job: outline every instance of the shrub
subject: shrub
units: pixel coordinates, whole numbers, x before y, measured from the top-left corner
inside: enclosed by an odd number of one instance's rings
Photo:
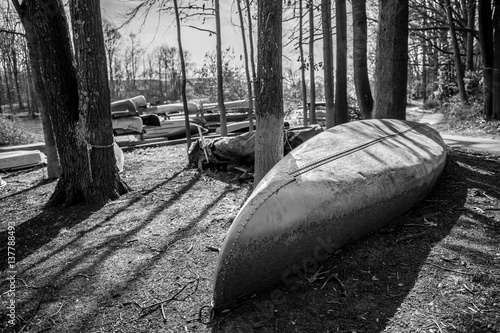
[[[3,116],[0,116],[0,146],[17,145],[22,144],[26,144],[36,142],[36,139],[34,135],[26,131],[22,126],[11,120]]]

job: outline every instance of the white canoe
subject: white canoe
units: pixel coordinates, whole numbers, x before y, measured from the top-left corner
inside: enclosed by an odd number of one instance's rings
[[[239,100],[235,101],[230,101],[224,102],[224,105],[226,110],[237,109],[248,109],[250,105],[251,105],[249,100]],[[219,107],[218,103],[204,103],[203,106],[203,110],[206,111],[219,111]],[[253,101],[252,103],[252,108],[253,106]]]
[[[47,161],[46,155],[38,150],[25,150],[27,151],[22,151],[0,152],[0,170],[12,170],[30,167],[45,164]]]
[[[428,194],[436,183],[444,167],[446,156],[446,148],[440,135],[428,125],[405,121],[387,119],[359,121],[337,126],[321,133],[305,142],[285,156],[262,180],[241,208],[226,235],[215,270],[214,293],[214,307],[219,310],[229,307],[241,298],[281,281],[287,283],[297,279],[295,275],[300,268],[317,265],[336,249],[386,224],[410,208]]]
[[[227,124],[227,133],[240,133],[249,132],[249,130],[250,126],[249,121],[240,121],[242,122],[228,123]],[[220,134],[222,129],[218,126],[215,132],[217,133],[215,134]],[[254,131],[255,129],[255,120],[254,122]]]
[[[147,108],[143,111],[143,113],[148,114],[163,114],[180,113],[184,113],[183,103],[175,103],[173,104],[169,104],[154,106]],[[198,112],[198,108],[197,105],[191,102],[188,102],[187,105],[189,114],[196,113]]]
[[[114,131],[115,129],[116,134],[122,134],[121,132],[131,133],[129,132],[142,133],[143,131],[143,122],[141,118],[136,116],[134,117],[127,117],[113,118],[112,121],[112,127]]]

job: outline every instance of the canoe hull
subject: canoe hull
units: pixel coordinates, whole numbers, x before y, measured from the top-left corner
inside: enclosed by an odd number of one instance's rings
[[[0,153],[0,170],[13,170],[31,167],[44,164],[48,161],[45,154],[37,150],[25,151],[18,151],[4,152]]]
[[[437,181],[444,166],[446,155],[445,146],[439,134],[427,125],[395,120],[371,120],[350,123],[336,127],[317,135],[304,143],[284,157],[262,180],[240,210],[226,236],[215,270],[214,297],[214,307],[219,310],[229,307],[239,299],[280,281],[287,283],[294,281],[298,272],[316,266],[337,248],[386,224],[410,208],[429,193]]]

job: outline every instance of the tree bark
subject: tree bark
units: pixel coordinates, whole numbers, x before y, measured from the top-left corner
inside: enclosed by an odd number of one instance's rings
[[[450,32],[454,53],[454,59],[456,71],[457,83],[461,100],[465,103],[468,103],[467,93],[466,93],[464,81],[464,74],[460,54],[460,50],[456,34],[455,24],[453,18],[451,5],[449,0],[445,0],[445,3]]]
[[[353,57],[354,79],[357,101],[361,111],[362,119],[369,119],[372,117],[373,103],[373,99],[371,91],[368,73],[367,56],[367,27],[366,4],[366,0],[352,1],[353,31]]]
[[[176,20],[177,32],[177,36],[179,52],[179,56],[181,65],[181,93],[184,112],[186,132],[187,150],[189,150],[191,143],[191,134],[189,117],[189,113],[187,101],[186,90],[186,69],[184,56],[182,44],[181,31],[180,19],[178,5],[177,0],[173,0]]]
[[[492,118],[496,120],[500,120],[500,4],[496,2],[493,19],[494,41],[493,39],[494,47],[494,57],[493,80],[493,84],[492,109]]]
[[[24,109],[23,101],[22,100],[20,87],[19,82],[19,73],[17,55],[16,51],[13,46],[11,50],[12,52],[12,65],[13,71],[14,83],[16,91],[16,94],[18,102],[18,108],[20,109]]]
[[[478,17],[479,39],[482,59],[483,67],[483,113],[486,120],[491,120],[493,113],[493,75],[494,57],[493,34],[493,28],[491,4],[491,0],[482,0],[478,2]]]
[[[247,85],[249,105],[248,111],[249,117],[249,130],[252,131],[254,127],[253,120],[252,112],[253,106],[253,102],[252,98],[253,94],[252,81],[250,76],[249,59],[246,38],[244,22],[241,4],[241,0],[236,0],[241,28],[242,39],[244,56],[245,70]]]
[[[126,184],[122,182],[118,173],[114,151],[114,141],[111,120],[110,95],[100,7],[100,0],[70,0],[70,11],[72,23],[75,57],[77,68],[79,105],[78,110],[79,119],[76,125],[76,135],[79,140],[78,144],[81,148],[86,149],[87,161],[83,165],[88,169],[83,173],[73,173],[66,187],[61,187],[64,191],[53,199],[67,202],[66,192],[68,187],[72,188],[76,182],[80,184],[85,202],[93,204],[104,204],[111,199],[115,199],[129,190]],[[72,166],[76,169],[82,167],[78,166]],[[81,147],[82,141],[85,146]]]
[[[264,176],[283,156],[283,122],[284,118],[283,103],[282,70],[282,1],[266,0],[258,0],[258,67],[256,87],[256,108],[257,124],[255,148],[255,178],[254,183],[256,187]]]
[[[377,46],[375,65],[374,84],[374,110],[373,114],[374,118],[383,118],[406,119],[406,113],[407,70],[408,60],[408,0],[379,0],[379,8]]]
[[[347,25],[346,4],[346,0],[336,0],[336,9],[337,53],[337,64],[336,68],[337,74],[337,81],[335,99],[335,118],[334,125],[339,125],[348,122],[348,112],[347,89]]]
[[[306,126],[308,125],[308,120],[307,97],[307,88],[305,78],[305,72],[306,64],[304,59],[303,40],[303,0],[299,0],[299,39],[298,44],[300,56],[300,60],[301,66],[300,65],[301,79],[302,100],[303,118],[303,125]]]
[[[316,100],[315,81],[315,71],[314,48],[314,4],[313,0],[309,0],[309,62],[310,84],[310,90],[309,113],[309,120],[310,124],[317,124],[316,116],[315,105]]]
[[[466,47],[466,62],[465,71],[474,71],[474,35],[473,31],[475,28],[476,4],[476,0],[467,0],[467,27],[469,30],[467,34]]]
[[[323,59],[324,81],[326,112],[326,127],[329,128],[335,126],[335,115],[334,84],[334,74],[333,53],[332,30],[331,24],[332,19],[331,12],[331,0],[322,0],[321,3],[322,25],[323,39]]]
[[[249,40],[250,56],[250,61],[252,77],[253,89],[254,95],[256,91],[255,87],[256,81],[255,57],[254,52],[253,31],[252,17],[251,12],[250,1],[246,0],[247,13],[248,29]]]
[[[73,57],[68,25],[63,5],[60,0],[48,0],[43,2],[32,0],[24,0],[21,5],[15,0],[14,3],[23,23],[29,43],[30,53],[38,59],[39,69],[32,67],[35,73],[39,70],[41,80],[36,80],[38,93],[46,99],[48,115],[52,123],[60,159],[62,173],[55,190],[46,206],[77,204],[75,203],[102,204],[124,192],[126,187],[119,178],[112,146],[113,142],[110,115],[110,107],[106,65],[102,40],[102,30],[97,31],[95,24],[98,16],[100,22],[100,11],[98,1],[92,1],[93,12],[75,16],[72,12],[77,60],[82,79],[79,86]],[[97,52],[102,56],[90,62]],[[85,57],[89,57],[89,63],[82,62]],[[95,31],[88,31],[91,26]]]
[[[217,61],[217,90],[218,104],[220,115],[220,122],[221,136],[227,136],[227,126],[226,111],[224,103],[223,73],[222,62],[221,29],[219,0],[215,0],[216,31],[216,39]]]

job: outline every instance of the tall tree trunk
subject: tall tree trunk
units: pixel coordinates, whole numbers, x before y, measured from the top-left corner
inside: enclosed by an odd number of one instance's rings
[[[478,17],[479,39],[482,59],[483,67],[483,114],[487,120],[491,119],[493,114],[493,76],[494,56],[493,33],[493,28],[491,4],[491,0],[482,0],[478,2]]]
[[[493,87],[494,87],[492,99],[493,106],[492,107],[492,118],[496,120],[500,120],[500,4],[497,2],[495,6],[493,20],[494,40],[493,38],[494,48],[494,60]]]
[[[466,62],[465,71],[474,71],[474,33],[472,32],[475,28],[476,4],[476,0],[467,0],[467,27],[469,30],[467,34],[466,49]]]
[[[322,25],[323,39],[323,48],[324,82],[326,109],[326,127],[329,128],[335,126],[335,115],[334,84],[334,74],[333,53],[332,30],[331,24],[332,19],[331,12],[331,0],[322,0],[321,3]]]
[[[182,44],[180,19],[178,5],[177,0],[173,0],[175,12],[177,31],[177,36],[179,52],[179,56],[181,65],[181,93],[184,112],[185,117],[185,121],[187,144],[187,150],[189,150],[191,143],[191,135],[189,115],[186,92],[186,68],[183,50]]]
[[[254,52],[253,31],[252,17],[251,12],[250,1],[246,0],[247,15],[248,27],[249,42],[250,54],[250,60],[251,70],[252,76],[253,88],[254,94],[256,91],[255,87],[256,81],[255,57]]]
[[[374,110],[373,114],[374,118],[385,118],[406,119],[406,113],[407,70],[408,64],[408,0],[379,0],[379,8],[377,46],[375,65],[374,84]]]
[[[256,106],[257,126],[255,144],[255,178],[254,183],[256,187],[264,176],[283,156],[283,122],[284,118],[283,103],[282,70],[282,13],[283,1],[258,0],[258,69],[256,86]]]
[[[367,56],[367,27],[366,4],[366,0],[352,1],[353,31],[353,55],[354,81],[357,99],[363,119],[370,119],[372,116],[373,104],[373,99],[371,91],[368,73]]]
[[[223,73],[222,62],[221,29],[219,0],[215,0],[215,6],[216,28],[216,42],[217,64],[217,96],[218,104],[220,115],[220,122],[221,136],[227,136],[227,126],[226,111],[224,103]]]
[[[16,91],[16,93],[18,104],[18,108],[20,109],[24,109],[19,82],[19,72],[18,67],[17,54],[14,48],[11,49],[12,55],[12,63],[14,83]]]
[[[25,28],[30,54],[38,58],[39,69],[32,67],[35,73],[40,69],[41,80],[36,79],[38,94],[46,96],[46,104],[51,106],[46,110],[52,123],[60,159],[62,172],[55,190],[46,206],[78,203],[101,204],[125,191],[125,185],[120,181],[114,156],[109,95],[105,57],[101,31],[96,31],[96,23],[98,18],[100,28],[100,11],[98,1],[92,1],[93,9],[90,13],[83,12],[76,18],[73,12],[74,22],[75,49],[80,72],[85,72],[79,87],[76,70],[73,65],[74,61],[65,10],[61,0],[49,0],[42,2],[34,0],[26,0],[21,3],[13,1]],[[90,57],[87,64],[82,61],[86,57]],[[99,57],[90,63],[93,57]],[[39,82],[50,83],[40,85]]]
[[[41,60],[38,52],[40,52],[38,41],[35,37],[35,32],[26,28],[33,29],[33,25],[28,23],[28,26],[24,25],[26,32],[27,47],[31,66],[27,67],[29,73],[33,73],[31,83],[33,84],[36,91],[33,95],[33,104],[38,104],[38,98],[41,105],[40,116],[41,119],[45,146],[45,153],[47,157],[47,178],[51,180],[59,178],[61,174],[61,167],[51,120],[50,121],[49,108],[49,103],[45,88],[41,71]]]
[[[11,112],[13,114],[15,113],[13,104],[12,100],[10,82],[9,83],[10,77],[10,72],[8,66],[8,61],[5,57],[3,63],[3,64],[5,79],[6,95]]]
[[[347,80],[347,25],[346,4],[346,0],[336,0],[336,9],[337,53],[337,64],[336,68],[337,74],[337,81],[335,99],[335,125],[339,125],[348,122]]]
[[[85,202],[96,204],[103,204],[110,200],[118,198],[122,194],[128,192],[128,187],[121,181],[114,151],[114,141],[111,120],[110,94],[101,17],[100,0],[70,0],[70,11],[72,23],[75,57],[77,68],[79,104],[79,119],[76,128],[76,135],[86,145],[87,153],[87,161],[86,166],[88,170],[83,174],[73,174],[67,186],[74,186],[76,179],[81,177],[84,181],[81,185]],[[67,200],[66,194],[58,194],[60,199]],[[61,187],[66,193],[67,188]]]
[[[305,79],[305,75],[306,63],[304,59],[303,40],[303,0],[299,0],[299,39],[298,44],[300,56],[301,68],[300,66],[301,78],[302,101],[303,117],[303,125],[306,126],[308,125],[308,121],[307,98],[307,88]]]
[[[460,54],[460,50],[456,34],[455,24],[453,18],[451,5],[449,0],[445,0],[445,3],[450,32],[451,36],[452,44],[454,52],[454,59],[456,71],[457,81],[460,97],[463,103],[468,103],[467,93],[466,93],[464,81],[464,74]]]
[[[426,36],[426,32],[424,30],[424,38],[422,38],[421,43],[423,44],[422,49],[422,97],[424,108],[428,98],[427,94],[428,76],[428,41]],[[422,13],[423,17],[423,26],[427,26],[428,17],[428,13],[429,12],[425,11]],[[423,6],[427,9],[427,2],[428,1],[424,0]]]
[[[247,86],[249,105],[248,111],[249,117],[249,130],[252,131],[254,127],[253,120],[252,112],[253,104],[252,95],[253,97],[252,88],[252,81],[250,76],[249,61],[245,31],[244,21],[243,16],[241,4],[241,0],[236,0],[237,4],[238,11],[241,29],[244,55],[245,71]]]
[[[309,62],[310,84],[310,90],[309,113],[309,120],[311,124],[317,124],[315,106],[316,101],[315,80],[315,70],[314,47],[314,0],[309,0]]]

